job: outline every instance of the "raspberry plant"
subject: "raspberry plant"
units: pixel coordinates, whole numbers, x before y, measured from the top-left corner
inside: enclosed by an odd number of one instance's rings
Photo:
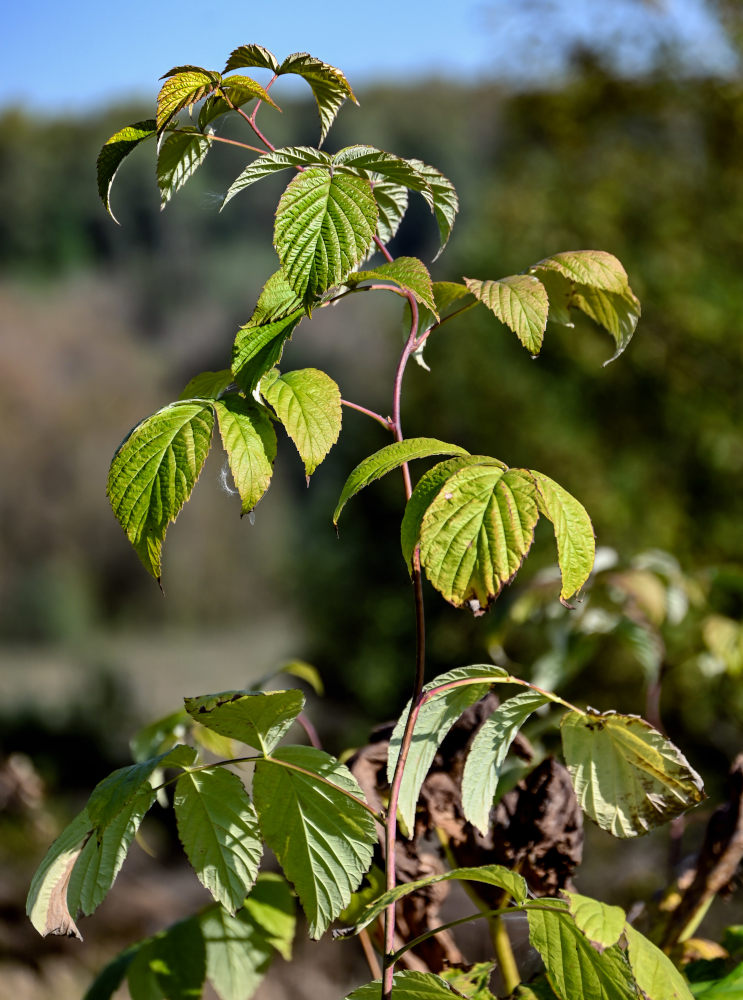
[[[94,911],[111,888],[144,816],[156,800],[174,808],[181,845],[214,903],[122,953],[100,974],[87,996],[107,999],[126,978],[133,1000],[200,996],[207,979],[223,1000],[248,1000],[275,953],[290,955],[296,896],[315,939],[340,920],[344,937],[360,937],[375,980],[352,991],[348,1000],[490,997],[489,966],[439,972],[405,969],[407,953],[447,931],[431,925],[411,939],[398,934],[400,908],[409,895],[450,879],[460,881],[480,902],[470,918],[489,921],[503,990],[512,995],[666,999],[691,997],[684,978],[664,952],[632,926],[621,909],[572,892],[539,896],[521,872],[502,864],[459,865],[449,850],[450,868],[420,879],[399,879],[398,857],[420,837],[420,795],[430,768],[448,733],[476,708],[483,716],[471,729],[458,789],[463,824],[487,837],[506,755],[533,712],[559,721],[564,757],[577,800],[587,816],[616,837],[635,837],[674,817],[703,798],[700,779],[669,740],[638,717],[579,708],[491,663],[459,666],[426,683],[423,574],[449,603],[479,617],[522,566],[540,516],[553,524],[561,577],[560,600],[569,605],[591,574],[595,551],[592,525],[582,504],[544,472],[518,467],[430,437],[405,438],[401,418],[405,369],[443,325],[482,305],[536,357],[549,322],[572,326],[572,311],[581,310],[613,338],[617,358],[633,336],[641,309],[620,262],[604,251],[561,251],[509,277],[434,282],[422,259],[392,256],[388,247],[404,217],[410,192],[423,198],[435,217],[443,251],[459,211],[455,186],[433,166],[361,144],[329,153],[321,148],[339,108],[355,95],[342,72],[303,52],[279,61],[265,48],[250,43],[233,51],[222,74],[187,64],[165,73],[154,118],[122,128],[105,143],[98,158],[98,186],[106,209],[119,164],[136,146],[153,140],[162,206],[194,175],[214,146],[229,144],[253,156],[224,196],[224,204],[275,171],[293,173],[276,209],[273,242],[279,260],[246,324],[238,330],[229,368],[195,375],[178,398],[135,426],[114,454],[107,486],[112,508],[146,570],[160,582],[163,537],[196,485],[217,426],[244,514],[252,512],[270,486],[277,449],[276,426],[283,426],[304,463],[307,482],[339,437],[344,405],[380,424],[389,441],[350,471],[332,518],[336,525],[347,502],[384,475],[401,469],[407,501],[401,520],[401,550],[412,581],[417,654],[411,669],[411,696],[390,736],[385,778],[363,790],[353,770],[320,748],[300,690],[240,690],[185,698],[185,708],[141,731],[132,743],[135,761],[98,783],[84,809],[54,842],[33,879],[27,911],[39,933],[80,936],[75,920]],[[338,385],[322,370],[279,368],[286,346],[303,320],[345,297],[371,291],[399,296],[409,330],[392,382],[390,415],[342,398]],[[321,122],[319,147],[275,147],[256,122],[260,107],[276,108],[271,89],[287,73],[302,76],[314,93]],[[531,942],[543,960],[545,973],[532,989],[524,984],[505,930],[508,914],[527,914]],[[225,116],[243,119],[250,143],[219,134]],[[265,844],[273,851],[283,874],[260,870]],[[303,726],[311,745],[284,742],[295,722]],[[438,461],[414,482],[409,464],[435,457]],[[257,67],[274,73],[265,88],[244,72]],[[305,666],[293,671],[312,680]],[[498,704],[495,689],[509,692]]]

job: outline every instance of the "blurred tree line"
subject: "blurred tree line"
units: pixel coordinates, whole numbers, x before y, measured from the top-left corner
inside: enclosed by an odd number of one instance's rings
[[[218,488],[219,466],[212,461],[166,545],[165,583],[171,597],[164,610],[107,508],[103,493],[109,457],[128,427],[176,395],[196,370],[223,367],[236,327],[247,319],[261,285],[275,267],[269,247],[273,206],[287,176],[266,180],[218,214],[219,198],[243,166],[238,151],[214,149],[203,170],[161,215],[150,147],[123,165],[112,196],[120,228],[107,218],[95,194],[95,157],[102,142],[124,121],[146,118],[148,108],[117,109],[92,119],[38,120],[17,107],[0,120],[0,308],[5,359],[0,390],[0,439],[5,481],[1,503],[0,626],[14,640],[65,638],[76,630],[109,622],[234,622],[272,608],[293,610],[303,642],[297,652],[318,665],[339,699],[351,690],[372,716],[394,711],[409,684],[412,609],[396,540],[403,497],[392,476],[354,500],[335,544],[329,516],[345,476],[366,451],[386,444],[383,430],[350,412],[343,417],[355,437],[344,436],[307,491],[291,448],[280,449],[276,482],[252,529],[238,520],[238,504]],[[667,549],[690,571],[714,565],[732,568],[713,598],[727,617],[741,615],[743,586],[733,567],[743,562],[740,504],[743,483],[742,374],[743,88],[738,78],[688,77],[661,67],[643,78],[628,78],[583,53],[563,86],[514,92],[496,84],[465,88],[449,82],[377,87],[360,94],[362,107],[344,109],[329,136],[330,151],[360,140],[435,164],[456,183],[462,207],[449,249],[431,268],[435,279],[496,278],[564,249],[606,249],[621,258],[644,308],[636,337],[620,360],[603,369],[613,345],[587,321],[548,330],[542,356],[532,361],[510,332],[478,310],[446,326],[426,349],[430,374],[416,367],[408,377],[403,420],[407,435],[425,433],[553,475],[586,504],[600,542],[628,556],[649,548]],[[396,300],[370,313],[362,301],[329,311],[299,328],[284,358],[286,367],[301,367],[310,338],[347,397],[387,412],[402,327]],[[429,598],[431,671],[483,658],[516,589],[480,623]],[[264,128],[276,145],[316,143],[316,115],[310,104],[293,103],[280,115],[265,109]],[[424,203],[415,201],[392,250],[431,259],[435,229]],[[552,541],[545,532],[525,568],[527,576],[554,560]],[[616,707],[639,712],[636,696]]]

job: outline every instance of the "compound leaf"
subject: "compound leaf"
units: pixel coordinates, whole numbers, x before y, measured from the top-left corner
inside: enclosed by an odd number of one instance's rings
[[[624,930],[627,942],[629,962],[638,985],[649,1000],[692,1000],[692,994],[685,979],[668,957],[654,944],[630,925],[626,923]],[[739,995],[741,983],[739,978],[736,990],[728,994],[730,1000]],[[714,989],[709,992],[709,1000],[718,995],[721,1000],[725,994],[717,994]],[[702,999],[708,994],[702,992]]]
[[[422,518],[419,538],[421,563],[430,582],[455,607],[467,605],[475,615],[482,614],[497,596],[503,586],[513,578],[530,548],[539,514],[534,482],[527,471],[515,469],[504,470],[497,465],[468,465],[453,473],[427,508]]]
[[[110,207],[110,193],[116,173],[121,163],[127,155],[143,141],[156,135],[157,127],[155,120],[151,119],[132,124],[118,131],[108,139],[101,149],[97,159],[97,181],[99,195],[107,212],[118,223]]]
[[[501,770],[509,749],[519,730],[531,714],[548,701],[546,697],[534,691],[526,691],[503,702],[483,724],[475,735],[464,768],[462,778],[462,807],[466,819],[486,835],[490,824],[490,814]]]
[[[384,912],[387,906],[411,893],[439,882],[451,880],[477,882],[501,888],[519,904],[526,900],[527,888],[525,881],[520,875],[500,865],[495,864],[478,867],[466,867],[453,869],[444,873],[402,884],[380,896],[363,911],[358,922],[353,928],[353,933],[358,933]]]
[[[222,204],[222,208],[238,193],[264,177],[291,167],[302,166],[325,166],[330,167],[332,161],[328,155],[319,150],[309,147],[299,146],[282,148],[262,154],[250,163],[241,173],[227,191]]]
[[[290,54],[275,72],[279,75],[290,73],[300,75],[310,86],[316,101],[321,122],[320,145],[323,142],[340,108],[346,99],[350,98],[355,104],[359,104],[344,74],[338,69],[304,52]]]
[[[490,309],[496,317],[513,331],[526,349],[535,357],[540,351],[547,322],[549,307],[549,302],[546,290],[536,276],[523,274],[508,277],[494,281],[489,280],[483,281],[467,278],[463,279],[468,289],[476,298]]]
[[[233,480],[240,496],[243,515],[253,510],[270,485],[276,453],[276,437],[271,420],[264,408],[254,402],[236,394],[229,394],[214,404],[223,445],[227,454]]]
[[[392,282],[405,291],[412,293],[416,300],[423,305],[438,319],[430,274],[422,261],[413,257],[398,257],[392,262],[384,263],[373,269],[352,273],[347,279],[346,283],[354,287],[365,281],[379,282],[383,281]]]
[[[581,588],[588,578],[593,567],[595,555],[595,539],[590,518],[582,505],[560,485],[541,473],[530,470],[536,486],[537,503],[540,512],[552,522],[558,549],[558,560],[562,577],[561,600],[568,600]]]
[[[418,161],[410,161],[372,146],[362,145],[353,145],[342,149],[332,156],[333,166],[368,172],[382,177],[387,180],[403,185],[408,189],[425,192],[430,200],[434,196],[427,179],[420,171],[417,165]]]
[[[412,742],[401,781],[398,809],[411,836],[413,832],[415,811],[419,793],[437,750],[446,735],[463,712],[487,693],[494,682],[508,677],[507,670],[493,665],[476,665],[452,670],[436,678],[423,688],[424,700],[417,715]],[[389,783],[393,780],[410,706],[409,702],[396,724],[390,742],[387,771]]]
[[[274,244],[289,284],[307,308],[327,289],[344,281],[348,274],[365,256],[376,232],[377,208],[370,182],[365,178],[348,174],[331,174],[321,167],[309,167],[291,181],[280,199],[276,214],[274,234]]]
[[[221,80],[220,74],[200,67],[178,67],[166,74],[165,81],[158,95],[156,122],[158,134],[165,129],[173,117],[181,110],[192,105],[211,94],[219,87]]]
[[[282,691],[232,691],[184,699],[186,709],[190,716],[205,727],[223,736],[240,741],[256,748],[268,755],[286,733],[304,706],[304,696],[300,690]]]
[[[219,767],[184,773],[176,784],[174,804],[179,836],[186,854],[200,881],[225,908],[234,915],[255,882],[262,854],[262,842],[256,814],[246,791],[238,776]]]
[[[548,978],[561,1000],[585,997],[594,1000],[636,1000],[637,994],[628,965],[622,952],[616,945],[600,953],[593,947],[566,910],[552,902],[553,909],[528,909],[528,915],[531,943],[541,955],[545,965]]]
[[[161,196],[161,208],[163,208],[174,194],[185,185],[204,161],[212,143],[211,136],[190,130],[174,132],[167,136],[160,145],[157,160],[157,180]]]
[[[275,56],[266,48],[257,44],[246,44],[234,49],[228,59],[223,72],[227,73],[235,69],[255,67],[266,68],[277,74],[279,67],[279,63]]]
[[[704,798],[702,781],[677,748],[640,717],[590,711],[585,715],[575,712],[566,712],[561,723],[562,744],[566,762],[581,807],[600,827],[618,837],[627,838],[643,834],[678,815]]]
[[[278,376],[265,387],[261,387],[262,395],[272,407],[294,443],[305,466],[307,480],[327,455],[340,433],[342,418],[341,396],[338,386],[326,373],[313,368],[292,371]]]
[[[362,799],[363,793],[347,768],[329,755],[313,747],[290,746],[278,749],[272,758],[256,764],[253,788],[254,799],[263,835],[268,845],[275,853],[288,879],[293,883],[310,924],[310,937],[319,938],[331,922],[348,904],[352,894],[371,864],[376,835],[374,820],[364,807],[346,794]]]
[[[120,446],[113,458],[108,477],[107,492],[114,512],[146,569],[159,581],[161,574],[161,548],[168,524],[173,521],[188,498],[198,478],[209,450],[214,420],[211,402],[199,400],[186,400],[170,404],[136,426]]]

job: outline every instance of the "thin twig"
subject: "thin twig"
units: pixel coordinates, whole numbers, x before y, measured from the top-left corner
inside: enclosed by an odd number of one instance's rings
[[[364,414],[382,425],[386,430],[390,431],[394,430],[392,422],[390,418],[386,418],[379,414],[365,407],[347,400],[341,399],[342,405]]]

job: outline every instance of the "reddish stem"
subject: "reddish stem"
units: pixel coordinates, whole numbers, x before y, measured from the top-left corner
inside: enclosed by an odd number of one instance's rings
[[[368,416],[383,426],[386,430],[394,432],[393,424],[391,418],[386,418],[379,414],[365,407],[341,398],[341,404]]]

